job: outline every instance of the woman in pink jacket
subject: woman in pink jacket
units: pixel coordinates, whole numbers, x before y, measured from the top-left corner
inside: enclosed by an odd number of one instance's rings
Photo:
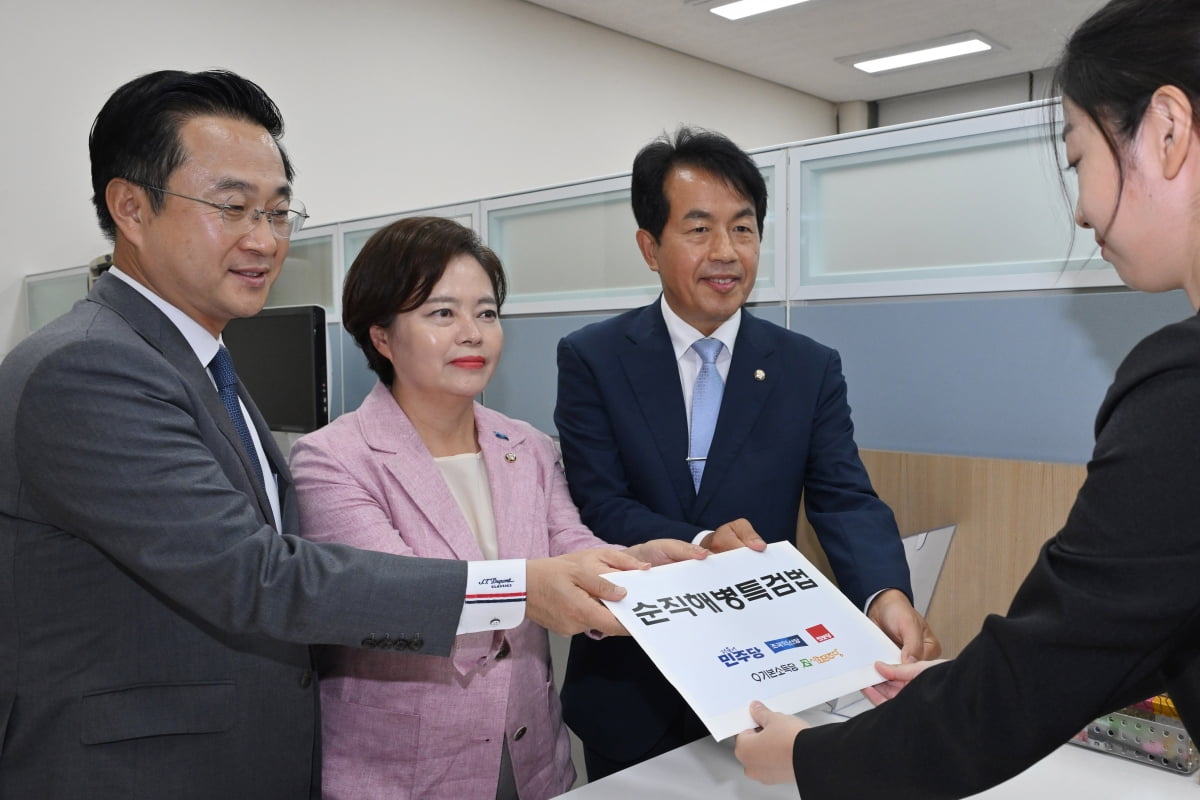
[[[291,464],[298,491],[303,535],[391,553],[468,560],[547,557],[606,545],[583,526],[569,495],[556,449],[547,435],[474,402],[495,370],[504,342],[498,313],[506,291],[501,262],[471,230],[444,218],[409,218],[383,228],[368,241],[348,272],[343,293],[343,324],[355,338],[380,380],[359,408],[294,444]],[[512,630],[459,635],[451,658],[331,647],[324,652],[320,678],[323,728],[323,788],[325,799],[415,798],[540,800],[568,791],[575,777],[568,739],[552,679],[546,631],[528,620]],[[646,561],[662,561],[651,542],[629,552]]]

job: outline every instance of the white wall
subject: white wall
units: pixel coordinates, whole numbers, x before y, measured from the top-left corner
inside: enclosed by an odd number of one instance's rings
[[[202,5],[143,0],[38,2],[3,0],[0,34],[0,94],[4,124],[0,139],[0,223],[5,256],[0,260],[0,354],[7,352],[25,329],[19,291],[22,275],[86,263],[108,249],[91,212],[87,134],[94,116],[113,89],[136,75],[162,68],[230,68],[260,83],[281,107],[288,125],[284,140],[298,168],[297,193],[308,204],[315,224],[472,199],[625,171],[639,146],[683,120],[722,131],[748,149],[834,133],[833,106],[819,99],[590,25],[519,0],[353,0],[337,3],[308,0],[207,0]]]
[[[878,126],[882,127],[1016,104],[1046,98],[1047,81],[1041,77],[1048,71],[1043,70],[1036,73],[1024,73],[921,93],[901,96],[878,101]]]

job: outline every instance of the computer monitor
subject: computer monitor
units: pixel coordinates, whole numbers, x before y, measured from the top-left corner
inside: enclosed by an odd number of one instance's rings
[[[327,339],[324,309],[319,305],[266,308],[253,317],[230,320],[221,336],[230,352],[239,377],[273,431],[305,433],[318,429],[328,423]]]

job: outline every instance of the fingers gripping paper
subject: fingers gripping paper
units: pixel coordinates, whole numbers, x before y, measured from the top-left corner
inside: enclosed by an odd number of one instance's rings
[[[747,705],[757,698],[775,710],[794,713],[881,681],[873,665],[876,660],[896,663],[900,650],[828,580],[789,543],[773,543],[762,554],[746,548],[642,571],[612,573],[604,576],[629,591],[622,601],[605,603],[686,700],[718,741],[753,726]]]

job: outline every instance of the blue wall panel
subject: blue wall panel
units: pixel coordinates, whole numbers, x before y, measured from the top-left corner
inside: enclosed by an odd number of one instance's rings
[[[838,349],[842,355],[859,446],[865,448],[1080,463],[1090,458],[1094,416],[1118,364],[1136,342],[1155,329],[1193,314],[1182,291],[1159,295],[1113,290],[1059,294],[930,298],[793,306],[790,327]]]
[[[505,335],[505,345],[502,359],[484,395],[484,403],[512,417],[526,421],[550,435],[556,435],[553,419],[557,382],[556,352],[559,340],[571,332],[588,324],[614,316],[607,313],[593,313],[504,318],[502,322]]]
[[[1092,449],[1094,416],[1118,364],[1137,341],[1155,329],[1193,314],[1182,291],[1157,296],[1117,289],[1063,293],[905,298],[874,301],[816,303],[791,306],[791,328],[840,350],[859,444],[863,448],[1075,463],[1085,463]],[[595,313],[504,318],[505,351],[483,402],[553,435],[557,342],[573,330],[613,314]],[[343,332],[332,343],[341,348],[339,392],[346,410],[355,409],[375,381],[352,340]],[[782,306],[754,307],[754,314],[783,325],[786,311]]]

